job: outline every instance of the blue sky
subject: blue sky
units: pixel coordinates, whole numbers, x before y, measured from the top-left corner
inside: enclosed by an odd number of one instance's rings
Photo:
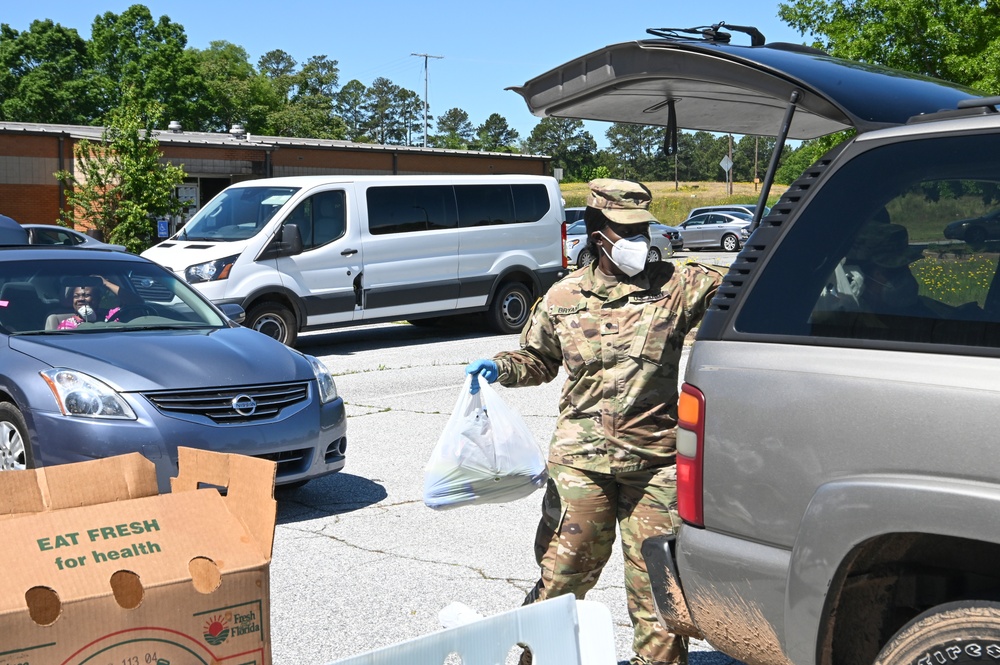
[[[354,78],[369,86],[379,75],[424,97],[424,59],[411,53],[444,56],[429,59],[428,100],[432,116],[457,106],[467,112],[474,126],[483,123],[491,113],[500,113],[525,139],[539,119],[531,115],[520,96],[504,88],[520,84],[568,60],[613,43],[645,38],[647,28],[701,26],[723,21],[730,24],[756,26],[769,41],[803,42],[807,40],[777,19],[777,1],[702,0],[698,2],[633,0],[558,2],[551,0],[508,0],[499,3],[441,0],[426,3],[380,0],[310,2],[303,0],[220,2],[213,0],[150,0],[144,3],[156,19],[163,14],[184,26],[189,46],[206,49],[211,41],[224,40],[245,47],[254,65],[261,55],[273,49],[283,49],[300,63],[317,54],[338,61],[341,86]],[[0,21],[19,31],[27,30],[34,19],[50,19],[89,38],[93,17],[109,11],[119,14],[136,2],[113,0],[90,2],[50,0],[5,3]],[[586,123],[600,146],[606,145],[604,123]]]

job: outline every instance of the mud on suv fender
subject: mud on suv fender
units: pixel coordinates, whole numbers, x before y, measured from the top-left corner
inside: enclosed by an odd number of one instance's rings
[[[1000,488],[981,483],[920,476],[874,475],[839,480],[820,486],[805,512],[791,554],[785,611],[786,635],[815,635],[817,640],[786,640],[785,649],[791,662],[842,663],[872,663],[881,648],[902,626],[925,610],[948,602],[972,598],[1000,598],[1000,577],[995,568],[1000,555],[1000,532],[996,531],[995,516],[1000,510]]]

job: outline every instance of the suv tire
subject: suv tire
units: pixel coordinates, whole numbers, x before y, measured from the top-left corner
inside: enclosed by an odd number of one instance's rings
[[[960,601],[940,605],[927,610],[906,624],[886,645],[878,655],[874,665],[907,665],[928,662],[946,662],[950,664],[977,663],[994,659],[1000,652],[1000,603],[984,601]]]

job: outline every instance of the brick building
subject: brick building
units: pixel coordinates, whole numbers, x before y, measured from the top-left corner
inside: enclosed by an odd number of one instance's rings
[[[236,126],[229,134],[185,132],[171,122],[171,129],[156,132],[165,161],[182,166],[187,175],[181,197],[197,203],[198,209],[225,187],[235,182],[257,178],[298,175],[345,174],[368,175],[403,174],[522,174],[551,175],[551,158],[543,156],[355,143],[344,141],[247,135]],[[73,147],[80,139],[101,140],[102,127],[0,122],[0,212],[23,223],[55,223],[65,202],[63,187],[53,175],[57,170],[73,168]]]

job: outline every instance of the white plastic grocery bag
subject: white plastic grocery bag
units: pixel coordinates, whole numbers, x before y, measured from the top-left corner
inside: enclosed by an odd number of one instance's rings
[[[545,484],[547,476],[544,454],[519,414],[504,403],[494,389],[483,380],[479,379],[480,391],[475,395],[470,394],[471,376],[467,376],[462,392],[425,468],[423,500],[426,505],[435,509],[447,509],[473,503],[496,503],[512,501],[528,495]]]

